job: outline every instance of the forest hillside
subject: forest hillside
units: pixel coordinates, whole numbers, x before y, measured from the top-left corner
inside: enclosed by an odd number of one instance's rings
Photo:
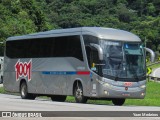
[[[144,43],[146,42],[148,47],[156,51],[160,51],[160,0],[0,0],[0,42],[4,41],[7,37],[26,34],[60,28],[67,28],[85,26],[96,26],[116,28],[126,30],[136,34],[141,38]]]

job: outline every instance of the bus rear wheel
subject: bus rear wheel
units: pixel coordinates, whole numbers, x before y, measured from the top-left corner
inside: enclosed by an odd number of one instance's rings
[[[81,84],[82,83],[77,83],[77,84],[74,88],[74,93],[75,101],[78,103],[86,103],[87,101],[87,96],[86,98],[83,94],[83,88]]]
[[[125,99],[121,98],[114,98],[116,99],[112,99],[112,102],[114,105],[121,106],[125,103]]]
[[[51,98],[52,101],[64,102],[65,101],[67,96],[59,95],[55,95],[51,96]]]
[[[29,99],[33,100],[37,97],[35,95],[28,93],[28,91],[27,84],[24,82],[23,82],[20,87],[20,92],[22,100],[23,99]]]

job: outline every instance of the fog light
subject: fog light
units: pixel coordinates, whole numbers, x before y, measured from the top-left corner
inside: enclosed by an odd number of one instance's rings
[[[105,89],[104,92],[105,94],[109,94],[108,93]]]
[[[146,93],[141,93],[141,96],[144,96],[145,94]]]

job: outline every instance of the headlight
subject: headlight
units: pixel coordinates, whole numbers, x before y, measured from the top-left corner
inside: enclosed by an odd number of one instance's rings
[[[95,80],[104,86],[107,87],[112,87],[112,85],[106,82],[105,83],[105,79],[99,80],[97,79]]]
[[[146,88],[146,85],[141,85],[140,88],[142,88],[142,89]]]
[[[107,94],[105,95],[109,94],[109,92],[105,90],[104,89],[104,94]]]
[[[108,83],[104,83],[103,86],[108,87],[112,87],[112,85]]]

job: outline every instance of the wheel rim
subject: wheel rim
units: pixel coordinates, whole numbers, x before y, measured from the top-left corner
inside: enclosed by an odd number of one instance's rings
[[[83,94],[83,91],[82,90],[78,88],[76,91],[76,98],[81,99]]]

